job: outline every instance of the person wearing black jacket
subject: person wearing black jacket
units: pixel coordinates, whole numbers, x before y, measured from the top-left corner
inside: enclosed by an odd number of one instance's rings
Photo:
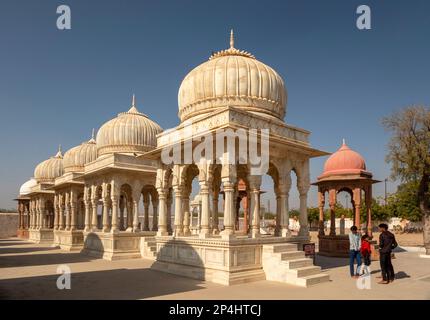
[[[393,249],[397,247],[397,243],[394,234],[388,231],[388,225],[383,223],[379,225],[379,229],[381,233],[379,237],[379,243],[380,263],[382,275],[382,280],[378,284],[387,284],[394,281],[395,275],[393,266],[391,260],[391,253]]]

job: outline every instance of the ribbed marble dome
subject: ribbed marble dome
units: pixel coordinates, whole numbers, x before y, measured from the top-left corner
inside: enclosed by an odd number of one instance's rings
[[[230,48],[213,54],[208,61],[196,67],[185,77],[180,86],[178,95],[179,117],[183,121],[198,115],[207,113],[226,106],[234,106],[249,111],[270,115],[283,120],[286,110],[287,94],[283,80],[277,72],[270,67],[259,61],[251,54],[234,48],[234,42],[233,33],[231,33]]]
[[[84,172],[84,165],[97,159],[97,147],[96,142],[93,136],[89,141],[85,142],[78,146],[74,147],[69,150],[64,154],[63,165],[65,173],[72,172]]]
[[[98,156],[111,153],[142,153],[154,149],[156,146],[156,135],[162,132],[162,128],[158,124],[151,120],[144,114],[140,113],[135,106],[135,99],[133,95],[132,106],[128,112],[121,113],[115,118],[102,125],[98,132],[96,140],[98,153]]]
[[[22,195],[26,195],[30,193],[32,188],[33,187],[37,185],[37,181],[33,178],[31,178],[31,179],[27,181],[23,184],[21,186],[19,190],[19,195],[24,196]]]
[[[42,162],[36,166],[34,173],[34,177],[39,183],[48,182],[53,182],[57,178],[63,175],[63,157],[60,149],[55,156]]]

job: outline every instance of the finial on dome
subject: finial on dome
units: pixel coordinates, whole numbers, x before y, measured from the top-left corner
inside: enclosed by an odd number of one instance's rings
[[[342,145],[346,145],[346,142],[344,137],[342,140]]]
[[[131,107],[128,112],[129,113],[139,113],[138,109],[136,107],[136,103],[135,94],[133,94],[132,99],[132,103]]]
[[[233,29],[231,29],[230,36],[230,48],[234,48],[234,34]]]
[[[55,157],[58,158],[62,158],[62,151],[61,144],[59,144],[58,151]]]
[[[88,142],[89,143],[96,143],[95,136],[95,130],[93,127],[92,131],[91,138]]]
[[[237,49],[234,46],[234,33],[233,29],[231,29],[230,36],[230,48],[216,52],[212,52],[211,57],[210,55],[209,60],[220,57],[225,56],[242,56],[254,59],[256,58],[251,54],[245,51]]]

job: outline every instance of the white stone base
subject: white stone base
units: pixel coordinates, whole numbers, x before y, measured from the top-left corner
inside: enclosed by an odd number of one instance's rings
[[[142,232],[137,233],[129,232],[107,233],[98,231],[96,232],[84,232],[84,246],[82,253],[92,257],[101,258],[108,260],[115,260],[137,258],[141,258],[140,247],[140,238],[146,233]]]
[[[424,254],[420,254],[420,258],[426,258],[430,259],[430,255]]]
[[[285,243],[289,239],[271,236],[269,237],[250,238],[246,236],[224,238],[220,236],[209,237],[202,239],[197,236],[177,238],[169,237],[156,237],[157,247],[157,256],[156,261],[151,267],[153,269],[174,274],[196,279],[203,280],[225,285],[230,285],[253,281],[263,280],[266,279],[262,264],[262,248],[263,244],[274,243]]]
[[[53,230],[51,229],[30,229],[29,232],[29,241],[40,244],[52,244],[54,240]]]
[[[81,230],[68,231],[66,230],[54,230],[54,246],[59,246],[62,250],[69,251],[78,251],[82,250],[84,241],[83,231]]]

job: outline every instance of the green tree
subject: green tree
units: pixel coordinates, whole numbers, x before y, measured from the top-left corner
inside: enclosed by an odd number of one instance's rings
[[[423,234],[426,253],[430,255],[430,197],[429,193],[430,175],[430,110],[428,107],[415,106],[408,107],[383,119],[382,122],[385,128],[393,134],[390,140],[388,154],[385,160],[391,164],[392,178],[399,178],[404,182],[412,182],[417,183],[418,187],[416,192],[418,204],[424,225],[424,230]]]
[[[289,215],[292,219],[294,217],[298,218],[300,214],[300,211],[296,209],[291,210],[289,211]]]
[[[423,216],[421,211],[418,205],[418,183],[415,181],[410,181],[412,182],[405,183],[398,186],[397,192],[389,196],[388,200],[387,209],[392,215],[403,219],[407,219],[414,222],[422,220]]]
[[[385,221],[389,219],[391,217],[396,216],[395,214],[390,211],[387,207],[380,204],[380,203],[377,199],[373,198],[372,197],[371,208],[371,213],[372,211],[371,217],[373,221]],[[362,222],[367,222],[367,207],[363,204],[360,209],[360,218]],[[365,203],[363,198],[362,203]]]
[[[307,212],[308,210],[308,221],[310,225],[313,222],[319,221],[319,208],[317,207],[308,207]]]

